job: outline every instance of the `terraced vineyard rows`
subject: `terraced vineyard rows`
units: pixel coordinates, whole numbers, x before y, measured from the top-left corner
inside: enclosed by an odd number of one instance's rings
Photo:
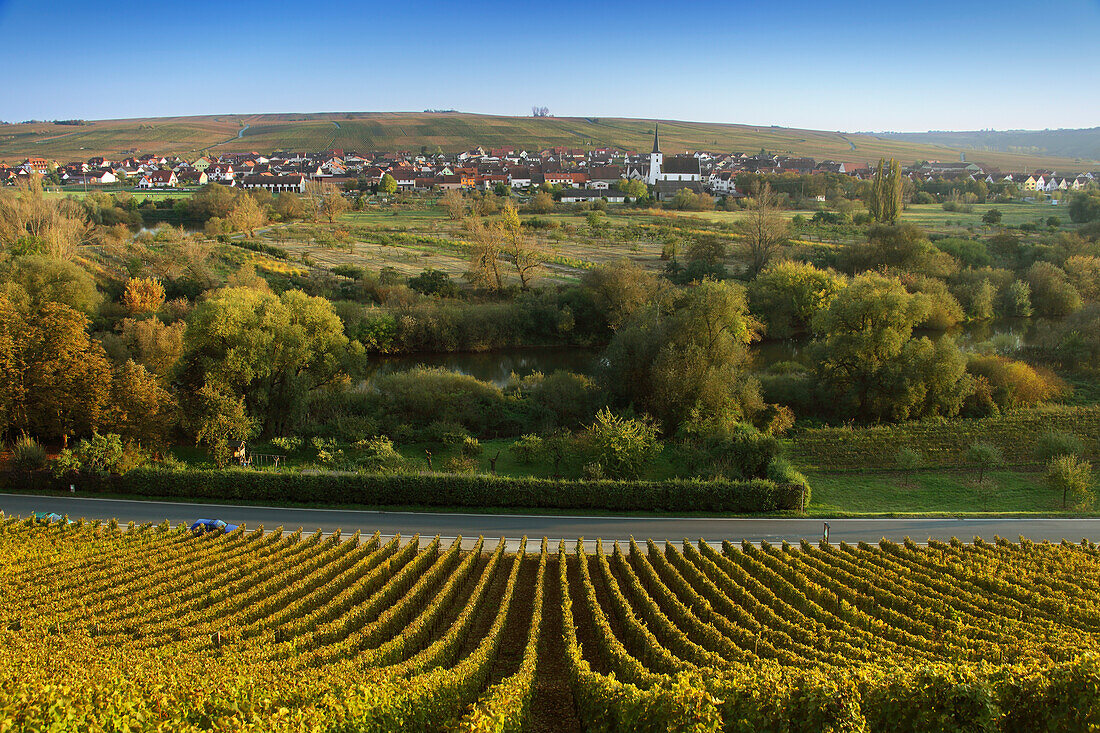
[[[85,523],[46,526],[6,519],[0,532],[0,730],[435,730],[490,731],[548,730],[873,730],[1094,730],[1100,720],[1100,552],[1092,543],[1051,545],[1027,542],[772,546],[644,543],[548,546],[546,540],[509,553],[504,543],[479,540],[471,551],[436,538],[336,537],[262,530],[200,537],[167,525],[126,528]]]

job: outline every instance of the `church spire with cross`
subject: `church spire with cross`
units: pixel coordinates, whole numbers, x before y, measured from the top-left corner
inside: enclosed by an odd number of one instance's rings
[[[652,185],[656,183],[661,177],[663,160],[663,155],[660,150],[658,135],[658,126],[655,122],[653,149],[649,157],[649,171],[646,180],[647,184]]]

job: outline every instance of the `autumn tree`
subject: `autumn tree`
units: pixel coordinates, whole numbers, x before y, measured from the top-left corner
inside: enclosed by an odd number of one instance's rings
[[[1063,455],[1052,458],[1047,466],[1045,479],[1049,487],[1057,493],[1061,493],[1063,509],[1068,509],[1070,496],[1074,498],[1077,509],[1089,509],[1096,500],[1092,490],[1093,480],[1091,464],[1075,455]]]
[[[66,443],[70,436],[90,432],[99,426],[111,379],[110,367],[101,344],[88,335],[88,318],[64,303],[48,302],[26,309],[7,295],[0,293],[0,433],[21,432],[45,438],[62,438]]]
[[[247,232],[250,239],[255,236],[255,230],[265,224],[267,220],[266,211],[260,205],[254,197],[248,194],[242,194],[238,199],[229,213],[228,221],[233,230]]]
[[[192,280],[204,288],[211,287],[215,280],[213,271],[214,249],[213,244],[207,240],[192,235],[177,227],[159,227],[148,246],[149,270],[164,280],[174,280],[184,278]]]
[[[610,337],[611,332],[617,330],[637,312],[658,300],[667,281],[644,269],[632,261],[624,258],[616,261],[602,263],[585,271],[581,276],[581,287],[578,293],[579,297],[569,304],[575,317],[588,331]]]
[[[50,199],[45,196],[40,176],[32,176],[27,180],[18,182],[15,187],[0,189],[0,249],[13,254],[39,254],[61,259],[72,259],[79,245],[86,241],[92,228],[87,219],[87,213],[79,203],[69,199]]]
[[[300,195],[290,192],[281,192],[275,197],[273,206],[275,213],[281,221],[289,221],[301,219],[306,215],[305,207],[302,199]]]
[[[901,169],[897,160],[891,159],[888,163],[881,158],[875,172],[868,198],[868,207],[870,215],[874,221],[889,224],[895,223],[901,214],[904,183],[901,174]]]
[[[305,184],[304,198],[307,203],[307,207],[314,221],[323,216],[332,224],[336,217],[348,209],[348,202],[339,188],[335,184],[319,181],[311,181]]]
[[[5,293],[26,310],[34,310],[47,303],[62,303],[83,314],[91,316],[97,311],[102,299],[90,274],[78,264],[41,255],[23,255],[0,265],[0,292]]]
[[[464,197],[457,189],[450,189],[441,197],[440,202],[442,206],[446,209],[449,218],[453,221],[461,221],[466,215],[467,205]]]
[[[215,217],[226,219],[234,205],[237,195],[234,190],[217,183],[211,183],[204,186],[189,199],[187,206],[194,217],[203,220]]]
[[[176,400],[158,381],[157,377],[132,360],[128,360],[114,369],[108,398],[104,412],[103,423],[107,431],[148,446],[162,447],[168,444],[170,436],[178,421]]]
[[[762,270],[773,258],[787,238],[788,224],[780,215],[777,197],[767,182],[762,185],[756,184],[746,210],[747,214],[738,224],[748,250],[749,268],[750,274],[754,275]]]
[[[500,265],[500,260],[505,235],[500,222],[485,223],[479,218],[474,218],[470,222],[469,230],[473,245],[468,269],[465,276],[473,284],[491,290],[499,290],[503,288],[503,281]]]
[[[544,191],[540,191],[534,195],[528,207],[532,213],[541,214],[551,213],[554,209],[555,203],[553,196],[549,193]]]
[[[627,196],[634,199],[642,199],[647,198],[649,194],[647,185],[641,180],[624,178],[619,180],[616,184],[616,188]]]
[[[165,292],[160,282],[153,278],[129,278],[122,296],[122,302],[130,315],[136,315],[148,313],[154,313],[164,304]]]
[[[529,289],[531,281],[541,272],[547,255],[538,245],[536,240],[525,232],[515,206],[509,198],[502,209],[501,226],[503,236],[501,249],[505,256],[511,260],[521,284],[521,288],[525,290]]]
[[[844,279],[831,271],[820,270],[809,263],[782,261],[768,266],[749,284],[748,293],[751,310],[766,326],[769,338],[784,339],[805,334],[809,332],[814,315],[828,307],[836,295],[844,286]]]
[[[218,467],[225,467],[232,457],[231,442],[244,442],[255,432],[255,420],[248,414],[245,404],[245,398],[232,395],[228,390],[209,384],[205,384],[195,392],[190,402],[190,427],[196,438],[196,444],[206,446]]]
[[[183,353],[183,335],[187,325],[181,320],[169,325],[157,318],[132,319],[127,317],[118,325],[116,333],[105,334],[102,339],[108,354],[114,362],[118,363],[133,360],[163,381],[167,380]]]

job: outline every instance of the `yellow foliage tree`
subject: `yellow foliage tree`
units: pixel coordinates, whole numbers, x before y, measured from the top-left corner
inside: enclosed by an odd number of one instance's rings
[[[156,312],[164,302],[166,292],[160,282],[153,278],[130,278],[127,282],[122,298],[123,304],[131,315]]]

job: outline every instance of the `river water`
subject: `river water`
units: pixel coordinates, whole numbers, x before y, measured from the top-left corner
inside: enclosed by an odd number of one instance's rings
[[[575,347],[551,347],[547,348],[517,348],[483,352],[458,352],[371,356],[366,367],[367,377],[408,370],[419,366],[438,367],[468,375],[499,386],[505,386],[513,373],[522,377],[538,371],[547,374],[560,370],[592,375],[598,366],[599,352]],[[1015,319],[963,324],[949,333],[964,350],[977,350],[980,344],[991,343],[996,352],[1009,354],[1033,342],[1046,323],[1041,319]],[[754,370],[762,372],[777,362],[790,361],[809,364],[809,340],[767,341],[752,346]],[[932,339],[942,338],[944,334],[937,332],[923,333]]]

